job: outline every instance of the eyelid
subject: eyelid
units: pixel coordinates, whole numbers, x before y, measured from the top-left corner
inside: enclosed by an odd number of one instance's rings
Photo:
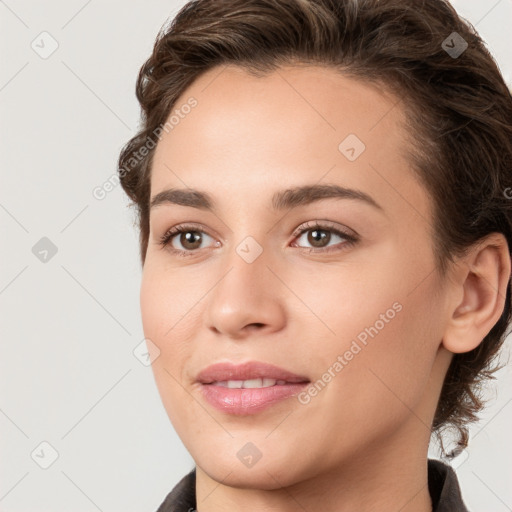
[[[340,233],[348,238],[358,238],[359,234],[352,229],[329,220],[317,219],[303,223],[293,232],[292,236],[296,237],[302,234],[306,231],[316,228],[325,230],[329,229]]]

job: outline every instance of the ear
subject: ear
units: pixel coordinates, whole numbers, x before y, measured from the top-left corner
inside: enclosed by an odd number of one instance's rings
[[[454,353],[461,353],[471,351],[479,345],[499,319],[503,312],[511,271],[511,260],[508,245],[503,234],[499,233],[491,233],[472,247],[468,253],[456,264],[457,268],[453,282],[454,290],[454,299],[450,304],[451,311],[443,339],[443,344],[446,349]]]

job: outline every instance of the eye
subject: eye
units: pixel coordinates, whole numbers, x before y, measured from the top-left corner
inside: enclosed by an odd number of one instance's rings
[[[299,240],[306,235],[306,242],[311,244],[313,248],[305,248],[307,252],[330,252],[347,248],[353,245],[358,241],[358,237],[352,234],[347,233],[340,229],[334,227],[333,223],[323,223],[320,221],[313,221],[300,227],[294,234]],[[333,248],[329,248],[328,244],[333,240],[333,233],[335,238],[340,238],[342,241],[334,245]],[[324,250],[325,246],[329,249]]]
[[[159,243],[163,246],[170,246],[171,251],[181,256],[188,256],[194,254],[195,251],[202,248],[201,246],[204,240],[204,235],[209,238],[212,238],[201,229],[198,225],[190,224],[186,225],[182,225],[171,228],[161,237]],[[182,249],[174,246],[174,242],[181,244]]]

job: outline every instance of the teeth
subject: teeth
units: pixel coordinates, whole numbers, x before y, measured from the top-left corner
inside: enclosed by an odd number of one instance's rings
[[[287,382],[283,380],[276,381],[275,379],[267,378],[257,378],[255,379],[249,379],[243,381],[239,380],[219,381],[212,383],[218,386],[225,387],[232,389],[247,388],[259,388],[270,387],[276,385],[283,385]]]
[[[255,378],[257,379],[251,379],[243,381],[243,388],[262,388],[263,386],[263,380],[259,378]]]

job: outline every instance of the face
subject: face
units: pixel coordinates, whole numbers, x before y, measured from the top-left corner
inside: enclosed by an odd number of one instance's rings
[[[174,108],[180,110],[156,147],[152,168],[151,197],[160,196],[150,212],[150,233],[140,295],[144,333],[159,353],[152,366],[161,398],[173,426],[199,467],[211,477],[229,485],[268,488],[280,485],[288,485],[378,453],[383,457],[398,446],[411,450],[429,439],[429,427],[447,360],[441,357],[445,299],[436,273],[431,234],[432,206],[424,188],[416,180],[408,160],[402,103],[382,90],[322,67],[287,67],[259,79],[231,66],[207,71],[183,93]],[[245,389],[245,385],[260,388],[273,381],[243,383],[244,389],[228,389],[216,381],[244,376],[234,373],[197,381],[199,373],[214,363],[242,364],[249,362],[268,363],[301,377],[307,384],[277,383],[271,389]],[[161,194],[171,189],[201,192],[208,201],[198,201],[200,194]]]

